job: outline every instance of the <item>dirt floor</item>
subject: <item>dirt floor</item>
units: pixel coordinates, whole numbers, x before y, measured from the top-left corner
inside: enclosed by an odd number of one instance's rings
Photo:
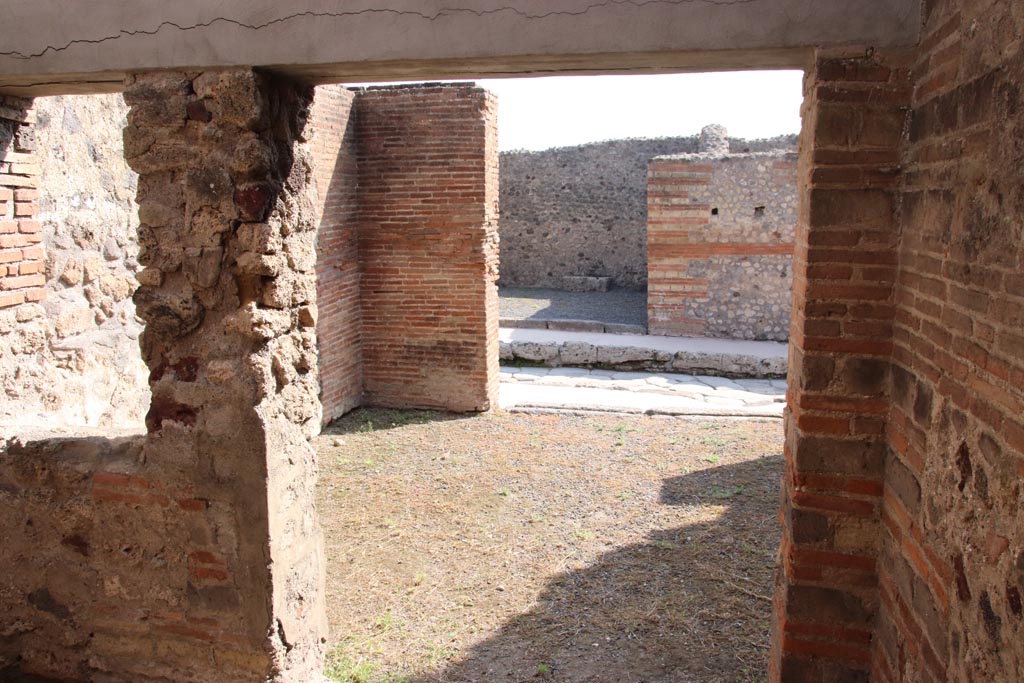
[[[645,683],[765,682],[771,583],[779,532],[776,518],[783,432],[779,420],[509,414],[500,412],[469,417],[410,411],[360,410],[332,425],[316,442],[321,459],[319,503],[328,549],[328,606],[332,640],[328,674],[333,680],[357,683],[452,681],[507,682],[530,681]]]

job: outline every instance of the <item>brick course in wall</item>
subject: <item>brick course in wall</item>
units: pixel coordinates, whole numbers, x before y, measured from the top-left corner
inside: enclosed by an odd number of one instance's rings
[[[796,219],[796,154],[780,151],[719,157],[711,154],[700,154],[657,157],[648,164],[647,221],[648,327],[650,334],[785,340],[788,336],[793,232]]]
[[[317,329],[320,360],[321,401],[323,405],[323,419],[326,424],[361,403],[363,388],[359,284],[360,276],[357,231],[357,195],[358,179],[354,122],[352,116],[355,93],[341,86],[321,86],[316,88],[310,119],[311,147],[314,154],[314,171],[321,214],[317,238],[317,298],[318,316]]]
[[[795,240],[792,325],[790,334],[789,391],[785,421],[785,472],[781,512],[782,534],[773,623],[771,680],[792,683],[866,681],[871,667],[874,628],[878,610],[879,541],[882,531],[882,498],[885,487],[889,357],[892,350],[893,285],[897,270],[899,150],[910,93],[908,61],[903,57],[850,59],[820,53],[806,76],[799,169],[800,211]]]
[[[38,184],[40,169],[35,153],[35,139],[32,127],[36,114],[30,109],[33,101],[9,96],[0,96],[0,309],[43,300],[45,296],[45,255],[42,243],[41,225],[37,219]]]
[[[489,92],[471,85],[435,85],[366,89],[356,96],[356,116],[359,174],[359,260],[362,268],[361,297],[363,371],[367,403],[376,405],[439,408],[463,411],[488,409],[496,400],[498,371],[497,314],[497,210],[498,204],[496,100]]]
[[[923,41],[911,64],[912,106],[903,153],[902,231],[895,291],[891,402],[887,423],[889,453],[882,506],[880,604],[872,660],[874,683],[1019,681],[1024,673],[1024,355],[1024,47],[1024,7],[1018,2],[936,0],[926,3]]]

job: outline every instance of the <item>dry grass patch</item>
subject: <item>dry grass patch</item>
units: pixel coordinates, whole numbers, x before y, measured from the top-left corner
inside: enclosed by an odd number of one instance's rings
[[[771,582],[778,532],[776,516],[782,433],[778,420],[666,419],[636,416],[529,415],[500,413],[461,417],[428,412],[361,410],[335,423],[317,441],[321,462],[319,504],[328,545],[328,605],[333,641],[328,675],[345,683],[469,681],[749,682],[765,681]]]

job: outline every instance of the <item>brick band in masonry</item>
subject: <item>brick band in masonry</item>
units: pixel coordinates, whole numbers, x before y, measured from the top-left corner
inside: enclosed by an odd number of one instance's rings
[[[40,167],[35,154],[35,141],[32,129],[35,117],[30,100],[0,95],[0,309],[28,302],[42,301],[45,297],[44,253],[40,224],[36,219]]]
[[[710,336],[785,340],[788,333],[789,289],[795,218],[795,155],[783,152],[729,155],[727,145],[718,157],[709,152],[653,158],[648,167],[647,249],[648,253],[648,327],[651,334]]]
[[[799,177],[802,208],[796,232],[788,407],[786,418],[786,465],[782,511],[783,533],[773,625],[772,681],[863,680],[870,668],[872,633],[878,602],[878,544],[887,449],[884,436],[888,404],[887,389],[898,229],[897,174],[893,171],[910,97],[909,71],[900,56],[846,59],[821,54],[806,77]]]

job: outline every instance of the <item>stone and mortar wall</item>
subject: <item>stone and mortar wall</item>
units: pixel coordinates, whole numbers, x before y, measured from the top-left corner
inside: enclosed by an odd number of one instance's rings
[[[562,288],[564,276],[610,276],[615,286],[642,290],[647,284],[647,162],[655,156],[699,152],[699,136],[677,138],[618,140],[535,152],[515,151],[501,153],[500,191],[501,285]],[[795,150],[796,135],[764,140],[729,140],[732,153],[759,152],[775,149]]]
[[[17,213],[34,215],[24,226],[39,231],[22,235],[43,241],[20,249],[32,257],[45,253],[45,262],[21,264],[22,269],[35,270],[35,289],[12,291],[30,295],[23,303],[0,311],[0,419],[9,421],[16,416],[21,427],[33,422],[126,427],[140,424],[149,401],[146,373],[137,345],[142,323],[136,318],[131,296],[136,287],[137,213],[134,199],[136,176],[125,165],[121,133],[127,109],[120,95],[36,98],[29,113],[31,135],[22,135],[31,147],[17,154],[34,154],[32,188],[20,188],[15,194],[24,200]],[[15,250],[4,250],[9,259]]]
[[[0,644],[0,672],[70,680],[309,681],[319,672],[323,651],[323,551],[313,501],[315,455],[307,440],[320,425],[315,328],[317,203],[304,129],[311,91],[243,70],[197,73],[164,72],[130,78],[124,96],[130,107],[124,153],[138,178],[140,286],[133,297],[145,327],[140,340],[154,398],[146,418],[147,436],[119,440],[14,441],[0,450],[0,517],[5,545],[0,603],[9,625]]]
[[[496,100],[493,94],[469,84],[371,88],[358,92],[355,103],[359,174],[359,247],[363,369],[366,403],[373,405],[438,408],[461,411],[486,409],[496,402],[498,374],[497,245],[498,171]]]
[[[694,154],[663,156],[651,160],[648,171],[647,251],[648,287],[648,329],[651,334],[700,336],[783,341],[788,338],[794,226],[796,222],[796,153],[781,151],[730,155],[725,138],[719,141],[721,150]]]
[[[892,389],[887,428],[890,451],[886,469],[880,561],[881,600],[872,659],[875,683],[923,681],[1017,681],[1024,671],[1024,91],[1024,4],[938,0],[926,3],[922,46],[911,62],[913,91],[906,146],[903,151],[902,234],[896,283]]]
[[[1020,218],[1024,213],[1024,152],[1012,142],[1024,137],[1024,111],[1021,107],[1023,9],[1015,5],[940,0],[926,5],[922,47],[905,53],[820,52],[808,77],[801,169],[802,210],[797,235],[781,560],[773,626],[772,681],[1018,681],[1024,662],[1024,548],[1021,485],[1024,468],[1024,244]]]

